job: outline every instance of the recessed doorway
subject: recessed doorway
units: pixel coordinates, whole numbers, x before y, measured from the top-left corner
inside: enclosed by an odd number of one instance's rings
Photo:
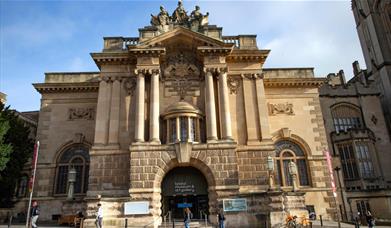
[[[170,211],[172,219],[182,219],[184,216],[184,208],[188,207],[192,212],[194,219],[200,219],[202,213],[209,214],[208,199],[208,184],[203,174],[195,168],[191,167],[177,167],[168,172],[164,178],[161,185],[162,193],[162,212],[164,216]]]

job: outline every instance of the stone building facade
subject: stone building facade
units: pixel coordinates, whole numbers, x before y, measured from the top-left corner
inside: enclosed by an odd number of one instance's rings
[[[341,218],[346,221],[352,221],[359,211],[363,220],[367,211],[371,211],[378,222],[391,222],[391,216],[391,183],[390,179],[391,170],[389,164],[391,157],[389,152],[391,147],[390,137],[386,125],[386,120],[383,114],[380,97],[381,93],[376,83],[373,75],[369,75],[367,70],[361,70],[357,61],[353,65],[354,77],[346,83],[343,70],[336,74],[329,74],[326,82],[320,89],[320,99],[330,150],[334,158],[334,174],[336,178],[338,190],[338,204]]]
[[[306,209],[313,210],[325,219],[332,219],[335,215],[335,203],[330,190],[330,182],[326,163],[323,152],[328,148],[318,90],[324,79],[314,78],[313,68],[298,68],[264,69],[263,65],[270,50],[258,49],[255,35],[222,36],[222,28],[208,24],[208,14],[203,14],[197,9],[187,16],[180,1],[172,16],[162,7],[158,15],[152,17],[150,26],[139,29],[140,37],[105,37],[102,52],[90,54],[101,71],[77,73],[46,73],[44,82],[33,85],[42,96],[37,137],[41,144],[37,175],[37,183],[34,198],[40,201],[42,212],[40,219],[49,220],[81,210],[87,213],[86,227],[93,226],[95,206],[99,201],[103,205],[105,226],[114,227],[123,226],[126,218],[134,225],[149,225],[158,226],[168,215],[173,219],[182,218],[182,207],[190,207],[197,219],[207,214],[211,223],[215,223],[218,209],[226,210],[226,224],[235,227],[251,227],[268,224],[274,226],[283,223],[288,214],[303,216],[308,213]],[[128,205],[138,201],[149,208],[146,214],[137,215],[124,213]],[[70,170],[76,171],[74,194],[68,195]]]
[[[381,94],[380,98],[382,103],[382,106],[389,132],[391,132],[391,3],[387,0],[352,0],[352,8],[357,27],[357,30],[364,56],[368,75],[373,77],[378,87]]]

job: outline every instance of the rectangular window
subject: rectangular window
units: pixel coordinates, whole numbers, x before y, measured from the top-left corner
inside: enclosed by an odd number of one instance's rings
[[[187,139],[188,135],[188,117],[180,117],[180,139],[182,142],[186,142],[188,138]]]
[[[195,125],[196,119],[192,117],[190,119],[190,141],[195,142],[193,141],[197,141],[196,138],[196,123]]]
[[[301,186],[308,186],[309,184],[309,179],[307,173],[307,169],[306,160],[304,159],[297,159],[297,164],[299,176],[299,181]]]
[[[333,119],[335,130],[338,133],[342,131],[347,131],[348,129],[355,128],[361,128],[360,119],[357,117],[346,117],[342,118],[338,117],[339,118],[333,118]]]
[[[367,144],[359,142],[359,143],[356,144],[356,153],[360,171],[362,178],[371,178],[375,176],[374,173],[372,162],[370,158],[369,152],[369,148]]]
[[[370,210],[369,202],[368,201],[364,201],[362,200],[360,201],[356,201],[357,211],[360,212],[361,215],[365,216],[368,210],[369,212]]]
[[[275,160],[276,166],[277,166],[275,170],[276,170],[275,174],[276,176],[275,175],[276,183],[281,186],[282,186],[281,177],[281,175],[280,170],[281,172],[280,162],[278,159],[276,162]]]
[[[354,155],[353,146],[350,144],[338,144],[337,146],[341,161],[343,174],[345,180],[351,180],[358,179],[359,177],[357,166]]]
[[[68,171],[68,167],[67,165],[65,166],[60,166],[58,170],[59,173],[58,176],[56,187],[56,194],[65,194],[67,189],[67,185]]]
[[[286,186],[292,186],[292,183],[289,172],[289,162],[291,161],[287,160],[283,160],[283,166],[284,172],[285,182]]]
[[[170,119],[169,121],[170,125],[169,123],[170,127],[169,125],[170,135],[170,142],[172,143],[176,142],[177,138],[176,130],[177,132],[176,123],[176,119],[174,118],[175,119]]]

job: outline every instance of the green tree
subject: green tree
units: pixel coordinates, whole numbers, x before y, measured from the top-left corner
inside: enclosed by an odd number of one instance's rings
[[[12,148],[11,144],[5,144],[4,141],[4,137],[7,132],[9,128],[9,124],[2,116],[0,112],[0,171],[4,170],[5,167],[10,158],[10,154],[12,150]]]
[[[0,103],[0,114],[1,118],[5,120],[8,124],[9,129],[6,132],[3,137],[3,144],[13,146],[10,154],[9,159],[4,169],[0,171],[0,208],[8,207],[12,207],[14,203],[12,199],[14,195],[16,185],[21,176],[23,168],[27,162],[28,162],[32,155],[34,143],[33,139],[30,139],[29,136],[30,130],[24,123],[16,114],[15,112],[4,106],[4,104]]]

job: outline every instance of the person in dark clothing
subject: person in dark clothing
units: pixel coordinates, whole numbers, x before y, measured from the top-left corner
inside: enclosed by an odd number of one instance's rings
[[[224,228],[225,217],[221,209],[218,214],[219,228]]]
[[[366,217],[367,223],[369,228],[373,228],[375,224],[374,225],[375,221],[374,219],[373,216],[370,211],[367,211]]]
[[[32,205],[31,216],[31,224],[32,228],[37,228],[38,226],[36,224],[37,221],[40,213],[39,207],[37,201],[34,201]]]
[[[354,218],[355,226],[355,228],[360,228],[361,221],[361,217],[360,212],[357,212],[357,214]]]

